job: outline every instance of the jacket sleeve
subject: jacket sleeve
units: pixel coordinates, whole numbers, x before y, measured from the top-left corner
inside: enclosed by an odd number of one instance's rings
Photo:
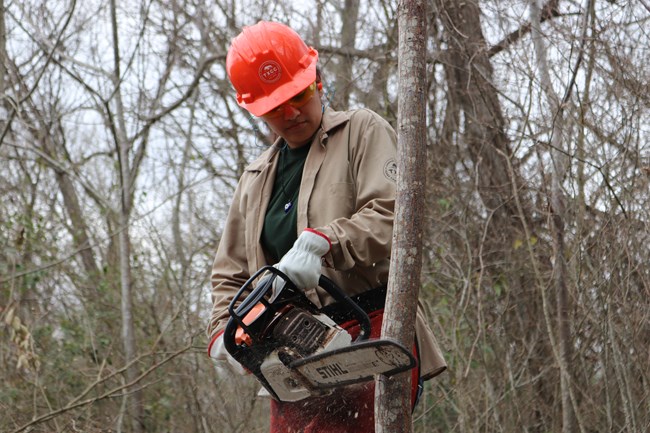
[[[245,216],[243,210],[245,203],[242,197],[242,181],[240,181],[235,192],[224,227],[224,231],[220,240],[216,255],[213,263],[211,275],[211,294],[213,305],[206,335],[210,338],[225,327],[228,315],[228,307],[238,290],[249,279],[249,272],[245,248]]]
[[[354,202],[354,213],[348,218],[337,218],[326,226],[317,229],[327,235],[333,244],[331,250],[325,258],[325,262],[341,272],[356,266],[370,266],[390,256],[392,240],[397,168],[396,163],[397,139],[395,132],[388,122],[372,111],[365,109],[360,109],[351,116],[349,131],[349,166],[355,186]]]

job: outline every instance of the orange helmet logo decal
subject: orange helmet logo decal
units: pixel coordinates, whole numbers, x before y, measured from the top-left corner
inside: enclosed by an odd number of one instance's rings
[[[259,76],[262,81],[268,83],[273,83],[279,80],[281,76],[281,67],[276,61],[270,60],[263,63],[262,64],[259,69]]]

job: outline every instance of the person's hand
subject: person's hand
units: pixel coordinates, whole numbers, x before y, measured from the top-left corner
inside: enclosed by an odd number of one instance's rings
[[[219,369],[224,369],[232,374],[233,373],[240,375],[244,375],[247,374],[247,370],[235,359],[228,352],[225,348],[223,340],[223,333],[218,333],[212,340],[208,348],[209,356],[216,361]]]
[[[331,247],[331,243],[328,237],[324,234],[313,229],[307,228],[300,235],[290,250],[289,250],[275,267],[287,275],[292,282],[300,289],[306,289],[316,287],[321,275],[321,260],[324,255],[328,253]]]
[[[284,288],[286,283],[283,278],[277,277],[273,274],[267,274],[262,277],[257,284],[255,288],[258,288],[269,283],[269,280],[273,280],[271,284],[271,295],[268,302],[273,302],[281,292]]]

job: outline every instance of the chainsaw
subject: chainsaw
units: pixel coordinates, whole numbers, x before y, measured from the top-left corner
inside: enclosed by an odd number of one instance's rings
[[[328,292],[335,300],[347,306],[360,326],[360,333],[353,342],[351,335],[330,317],[319,310],[291,281],[284,273],[272,266],[265,266],[253,275],[240,289],[229,305],[230,318],[224,331],[224,346],[231,355],[255,376],[273,398],[280,401],[297,401],[310,397],[326,395],[337,387],[370,381],[378,374],[389,376],[414,368],[416,361],[412,354],[397,342],[386,339],[370,339],[371,323],[366,312],[331,280],[324,276],[320,277],[319,286]],[[252,289],[254,282],[262,276],[256,287]]]

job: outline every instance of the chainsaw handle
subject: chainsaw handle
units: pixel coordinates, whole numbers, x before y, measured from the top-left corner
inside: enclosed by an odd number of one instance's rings
[[[242,329],[244,333],[250,335],[249,327],[244,320],[249,313],[259,304],[263,305],[265,308],[270,309],[270,303],[268,299],[273,289],[273,283],[275,276],[259,283],[257,287],[253,288],[253,282],[260,276],[269,270],[273,275],[282,277],[291,287],[293,285],[285,274],[271,266],[265,266],[252,275],[239,290],[230,303],[228,309],[230,317],[226,325],[224,332],[224,346],[229,353],[234,356],[239,350],[235,337],[238,327]]]
[[[251,276],[236,294],[229,305],[228,309],[230,316],[224,331],[224,346],[229,353],[234,356],[240,349],[235,337],[239,327],[245,333],[254,338],[249,330],[249,325],[243,321],[247,314],[251,312],[256,305],[261,304],[268,310],[273,309],[269,299],[273,289],[273,281],[278,277],[285,281],[285,288],[286,292],[300,293],[304,297],[302,293],[283,272],[272,266],[264,266]],[[336,301],[349,306],[360,325],[360,332],[355,342],[367,340],[371,333],[371,324],[367,313],[355,302],[333,281],[322,274],[319,280],[319,286],[332,296]],[[257,287],[253,287],[254,280],[268,271],[273,277],[260,282]],[[305,297],[305,303],[309,301]]]
[[[321,275],[319,282],[319,286],[327,291],[336,301],[344,303],[351,307],[360,325],[360,332],[355,342],[366,340],[370,337],[371,331],[371,323],[368,314],[355,302],[337,285],[330,279],[324,275]]]

